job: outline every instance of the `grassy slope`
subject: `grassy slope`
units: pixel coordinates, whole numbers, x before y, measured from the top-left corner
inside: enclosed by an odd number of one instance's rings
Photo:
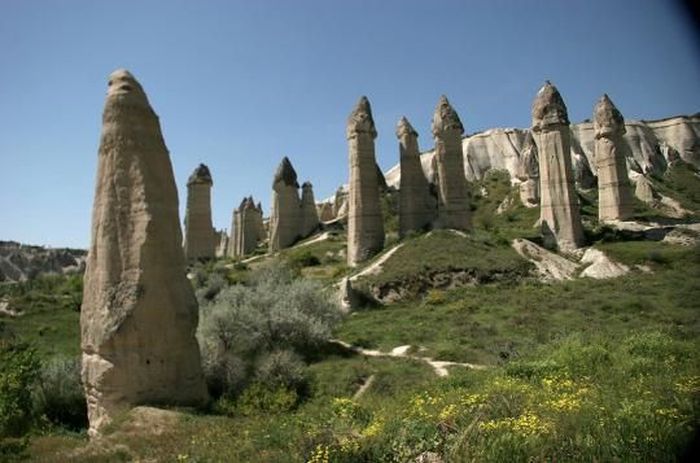
[[[314,379],[313,396],[292,413],[229,417],[186,412],[181,425],[160,436],[121,436],[131,451],[108,447],[96,456],[73,457],[72,461],[126,461],[135,457],[177,461],[304,461],[328,454],[331,461],[380,461],[380,454],[408,459],[421,449],[445,451],[453,461],[495,461],[527,459],[603,460],[669,460],[700,415],[691,398],[700,394],[700,318],[698,314],[700,259],[698,250],[652,242],[615,242],[596,245],[614,258],[632,265],[650,265],[653,275],[637,271],[625,277],[609,281],[583,280],[547,285],[532,282],[504,283],[431,292],[421,298],[351,315],[337,331],[336,336],[356,344],[389,349],[406,343],[427,347],[420,355],[492,365],[488,371],[476,372],[454,367],[448,379],[437,379],[425,364],[405,360],[368,358],[327,351],[308,367]],[[497,173],[474,187],[474,221],[479,231],[466,240],[444,231],[427,238],[412,238],[384,278],[402,278],[422,267],[445,268],[468,261],[478,271],[492,270],[506,263],[506,268],[519,269],[522,263],[505,244],[515,236],[535,238],[537,211],[514,204],[503,214],[492,213],[506,196],[516,194]],[[290,261],[303,261],[310,253],[322,264],[302,267],[302,275],[327,281],[347,272],[341,259],[326,256],[343,248],[342,238],[284,252]],[[64,461],[69,449],[86,444],[84,435],[55,433],[33,439],[32,456],[41,461]],[[373,374],[375,379],[365,395],[356,401],[339,401],[335,398],[348,398]],[[71,328],[63,341],[77,346],[77,328]],[[584,213],[593,218],[596,212],[593,197]]]

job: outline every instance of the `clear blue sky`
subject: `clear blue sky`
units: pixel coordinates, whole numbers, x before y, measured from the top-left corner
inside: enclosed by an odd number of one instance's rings
[[[528,127],[532,99],[545,78],[554,82],[563,94],[573,122],[590,117],[594,102],[607,91],[628,119],[651,119],[700,111],[700,50],[695,29],[674,2],[660,0],[606,1],[498,1],[382,0],[252,1],[68,1],[1,0],[0,11],[0,238],[45,245],[88,247],[101,118],[108,74],[120,66],[131,70],[144,87],[160,121],[170,151],[179,190],[182,219],[187,177],[200,161],[209,165],[214,179],[213,216],[216,228],[230,227],[231,211],[244,195],[253,194],[268,212],[273,172],[283,155],[289,156],[301,180],[313,181],[317,200],[328,196],[348,178],[345,119],[360,95],[366,94],[372,103],[378,134],[377,160],[385,171],[399,160],[394,128],[399,116],[406,115],[419,132],[421,149],[431,147],[430,120],[440,93],[448,95],[469,133],[495,127]]]

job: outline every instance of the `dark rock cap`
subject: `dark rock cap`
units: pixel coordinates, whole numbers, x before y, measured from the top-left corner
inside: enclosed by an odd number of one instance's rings
[[[622,134],[626,133],[624,118],[620,112],[616,107],[607,94],[604,94],[597,103],[594,109],[594,126],[596,137],[607,136],[615,133]]]
[[[557,125],[569,125],[567,109],[562,97],[555,86],[548,81],[546,81],[544,86],[538,92],[532,106],[532,126],[533,130],[537,131],[550,126]]]
[[[435,109],[432,122],[432,132],[435,137],[447,131],[457,131],[460,135],[464,133],[464,128],[457,113],[451,105],[445,95],[442,94]]]
[[[309,181],[307,181],[302,184],[302,189],[312,189],[313,187],[312,183]]]
[[[193,184],[206,184],[213,185],[213,181],[209,169],[205,164],[201,163],[199,165],[193,172],[189,178],[187,184],[189,186]]]
[[[377,133],[373,119],[370,103],[366,96],[362,96],[348,118],[346,133],[348,139],[352,138],[360,133],[369,133],[372,137],[376,139]]]
[[[283,182],[287,186],[293,186],[297,188],[299,187],[297,180],[297,175],[289,159],[285,155],[279,165],[275,174],[273,182],[273,186],[279,182]]]
[[[397,125],[396,132],[396,136],[399,138],[409,135],[413,136],[418,137],[418,133],[412,126],[406,117],[402,116]]]

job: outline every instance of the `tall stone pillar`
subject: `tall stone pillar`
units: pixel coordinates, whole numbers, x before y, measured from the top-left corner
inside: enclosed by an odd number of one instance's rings
[[[626,131],[623,117],[606,93],[597,103],[594,112],[595,150],[595,161],[598,173],[599,221],[620,220],[628,219],[632,214],[633,210],[632,194],[627,171],[626,160],[629,156],[629,147],[623,138]]]
[[[406,118],[402,117],[397,125],[396,134],[399,140],[400,160],[399,214],[399,235],[403,238],[409,231],[422,231],[429,227],[435,215],[435,210],[430,191],[430,186],[421,166],[420,153],[418,143],[418,134]]]
[[[557,89],[548,80],[537,94],[532,107],[532,131],[539,153],[540,189],[540,221],[544,235],[546,245],[551,248],[556,248],[566,251],[581,247],[584,243],[583,231],[575,188],[571,157],[569,120],[565,104]]]
[[[302,185],[301,206],[301,225],[300,230],[302,238],[310,235],[318,229],[320,223],[315,201],[312,184],[307,181]]]
[[[198,308],[192,287],[186,277],[178,208],[178,195],[168,151],[163,139],[157,115],[153,111],[141,86],[128,71],[118,70],[111,74],[104,111],[92,221],[92,238],[86,266],[81,317],[82,378],[87,399],[90,436],[96,435],[117,415],[138,404],[167,404],[196,405],[208,400],[195,333],[198,321]]]
[[[238,208],[234,208],[233,213],[232,211],[231,233],[228,245],[227,256],[233,258],[239,256],[239,249],[241,248],[240,239],[240,233],[238,233],[241,228],[240,213],[244,206],[246,201],[245,197],[240,204]]]
[[[190,260],[205,258],[213,258],[215,254],[215,232],[212,224],[211,209],[211,190],[213,183],[209,169],[206,165],[200,164],[189,177],[187,184],[188,191],[185,221],[185,242],[184,246],[186,258]]]
[[[448,228],[460,230],[471,230],[471,211],[469,205],[468,191],[464,168],[464,161],[462,147],[462,136],[464,129],[459,117],[444,95],[440,99],[434,113],[432,124],[432,131],[435,142],[435,154],[438,182],[438,215],[435,228]]]
[[[350,174],[348,198],[348,246],[347,255],[348,265],[354,266],[378,253],[383,249],[385,237],[382,211],[380,201],[379,188],[374,143],[377,134],[372,116],[370,104],[367,98],[363,96],[359,101],[349,117],[346,130],[346,135],[349,145],[349,162]]]
[[[288,158],[284,157],[279,166],[275,175],[273,183],[272,208],[270,219],[270,236],[269,249],[271,253],[292,246],[299,238],[301,225],[300,214],[300,203],[298,191],[297,175]]]

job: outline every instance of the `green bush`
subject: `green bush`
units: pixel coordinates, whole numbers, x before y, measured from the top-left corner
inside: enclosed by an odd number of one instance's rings
[[[31,388],[39,373],[40,363],[34,350],[25,344],[0,339],[0,461],[12,461],[23,458],[28,443],[26,436],[33,423],[31,395]]]
[[[301,393],[304,388],[302,356],[309,355],[330,338],[332,328],[340,319],[341,311],[318,283],[294,278],[294,272],[288,268],[278,264],[262,268],[251,275],[251,286],[237,285],[225,288],[213,302],[202,307],[198,332],[205,374],[212,394],[234,397],[249,383],[254,380],[272,386],[282,386]]]
[[[288,258],[289,265],[300,268],[315,266],[321,265],[320,259],[309,250],[306,250],[301,252],[292,254]]]
[[[87,427],[87,409],[85,396],[80,377],[80,357],[73,358],[57,357],[50,360],[42,366],[38,383],[34,391],[33,401],[37,415],[46,417],[52,424],[60,425],[72,430],[79,430]]]

